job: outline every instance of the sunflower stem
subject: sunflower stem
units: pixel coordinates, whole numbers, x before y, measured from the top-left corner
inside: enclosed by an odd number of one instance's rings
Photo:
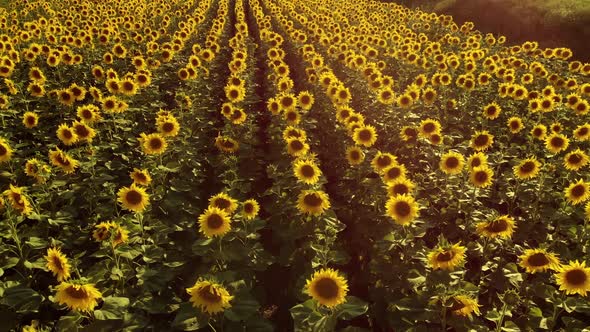
[[[502,329],[503,323],[507,308],[507,304],[505,302],[500,313],[500,318],[497,323],[495,331],[498,332],[500,332]]]
[[[12,214],[11,213],[11,209],[7,207],[6,211],[8,216],[9,224],[11,231],[11,235],[17,247],[19,257],[20,261],[24,259],[21,241],[18,235],[18,231],[16,227],[15,221]]]
[[[145,243],[144,229],[143,218],[143,214],[141,213],[136,213],[136,216],[140,226],[141,232],[141,237],[142,245],[146,244]]]

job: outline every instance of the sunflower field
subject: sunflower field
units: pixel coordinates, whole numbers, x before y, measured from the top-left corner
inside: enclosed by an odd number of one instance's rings
[[[541,48],[536,40],[513,45],[506,37],[478,31],[472,21],[459,25],[450,16],[413,10],[398,4],[366,0],[14,0],[0,11],[0,331],[538,331],[590,331],[590,158],[590,65],[567,48]]]

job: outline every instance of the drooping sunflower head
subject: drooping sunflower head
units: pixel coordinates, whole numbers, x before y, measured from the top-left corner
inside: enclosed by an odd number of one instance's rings
[[[0,163],[3,162],[9,161],[12,157],[12,155],[13,151],[8,143],[5,139],[1,138],[0,139]]]
[[[442,156],[439,163],[439,167],[444,173],[449,174],[458,174],[462,171],[464,164],[464,159],[463,155],[453,151],[449,151]]]
[[[483,222],[478,223],[476,227],[478,234],[491,238],[510,238],[516,228],[514,219],[508,215],[504,215],[493,219],[489,221]]]
[[[221,285],[208,280],[198,280],[193,287],[186,289],[187,293],[191,296],[190,300],[195,308],[198,308],[204,312],[210,314],[214,314],[222,312],[226,309],[230,308],[231,306],[230,302],[233,298],[225,288]]]
[[[560,290],[566,291],[566,294],[578,294],[585,297],[590,290],[590,268],[586,267],[584,260],[581,262],[577,261],[570,261],[568,265],[562,265],[555,275],[556,282],[560,286]]]
[[[304,292],[310,296],[321,305],[331,308],[343,303],[346,301],[346,296],[348,292],[348,285],[346,279],[343,277],[335,270],[327,268],[315,272],[310,279],[307,280]]]
[[[575,205],[583,203],[590,198],[590,183],[586,182],[580,179],[576,182],[571,184],[565,189],[564,196],[571,204]]]
[[[215,146],[220,150],[224,152],[232,153],[237,151],[239,148],[239,142],[234,139],[233,138],[220,135],[216,137],[215,142]]]
[[[318,182],[320,177],[322,173],[320,169],[312,159],[299,159],[294,162],[293,167],[293,171],[295,176],[297,177],[298,181],[302,182],[306,184],[314,184]]]
[[[309,214],[315,216],[321,215],[331,206],[328,195],[324,191],[308,190],[303,190],[298,197],[298,202],[297,207],[300,213]]]
[[[471,170],[470,175],[470,182],[476,187],[485,188],[491,185],[493,181],[493,173],[492,169],[487,166],[478,166],[480,167],[475,167]]]
[[[283,139],[286,141],[291,138],[300,138],[304,140],[307,138],[306,132],[304,130],[297,128],[293,126],[287,126],[283,132]]]
[[[129,236],[128,238],[129,231],[125,228],[120,225],[116,225],[114,228],[112,238],[112,246],[115,247],[128,241]]]
[[[525,271],[533,274],[537,272],[544,272],[549,269],[552,270],[556,270],[560,267],[560,263],[557,255],[547,251],[543,249],[526,249],[523,254],[519,256],[519,265],[527,270]]]
[[[432,250],[428,255],[428,262],[431,268],[434,270],[440,269],[445,270],[452,271],[459,266],[463,264],[465,260],[465,256],[466,248],[457,243],[447,246],[440,246]]]
[[[476,315],[480,315],[479,305],[476,299],[473,299],[467,296],[461,295],[456,295],[451,298],[452,304],[449,310],[455,315],[459,316],[470,317],[474,314]]]
[[[61,282],[61,284],[57,286],[57,291],[55,297],[55,301],[60,304],[65,304],[70,310],[86,312],[91,312],[97,305],[102,296],[101,292],[92,284],[85,284],[78,282]]]
[[[537,176],[540,171],[541,164],[535,157],[531,157],[523,160],[517,165],[513,167],[513,171],[515,176],[519,179],[523,180],[527,179],[531,179]]]
[[[49,150],[49,158],[52,165],[59,167],[67,174],[72,174],[79,165],[79,161],[70,157],[67,153],[63,151],[58,148],[55,150]]]
[[[568,153],[564,158],[564,165],[566,169],[576,171],[586,166],[590,162],[590,158],[585,152],[578,148],[575,150]]]
[[[200,232],[204,234],[207,238],[218,237],[223,236],[231,230],[231,220],[228,214],[223,210],[214,206],[210,206],[200,215],[198,219]]]
[[[96,241],[101,242],[111,237],[111,229],[115,228],[116,226],[117,225],[113,222],[102,222],[94,226],[96,227],[95,228],[92,235],[92,236]]]
[[[416,140],[418,136],[419,132],[419,130],[412,126],[403,126],[400,132],[400,135],[403,140],[407,142],[412,142]]]
[[[134,182],[130,187],[122,187],[118,192],[118,201],[122,207],[133,212],[140,213],[144,211],[150,203],[149,196],[144,188],[136,186]]]
[[[391,217],[396,223],[405,226],[409,225],[418,217],[419,213],[419,205],[411,195],[405,194],[390,197],[386,203],[386,210],[387,216]]]
[[[45,258],[47,262],[46,267],[52,272],[59,282],[69,279],[70,275],[70,266],[67,260],[67,257],[63,254],[59,248],[48,248]]]
[[[213,196],[209,199],[209,207],[215,207],[222,210],[227,213],[231,215],[238,207],[237,200],[225,193],[221,192]]]

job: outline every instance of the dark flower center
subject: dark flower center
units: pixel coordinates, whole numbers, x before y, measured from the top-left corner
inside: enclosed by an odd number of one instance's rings
[[[536,167],[535,163],[531,161],[526,161],[520,168],[521,172],[524,173],[530,173],[534,171]]]
[[[254,211],[254,205],[250,203],[246,203],[244,206],[244,212],[248,214],[253,213]]]
[[[447,262],[453,259],[455,255],[455,253],[451,250],[447,250],[437,255],[436,260],[440,262]]]
[[[315,283],[314,288],[317,293],[321,298],[328,299],[332,299],[338,296],[339,287],[337,283],[333,279],[329,278],[322,278]]]
[[[507,230],[508,228],[508,224],[506,220],[502,218],[501,219],[497,219],[491,222],[486,228],[489,232],[495,233],[499,233]]]
[[[575,186],[571,189],[571,192],[572,196],[577,197],[582,197],[586,192],[586,188],[584,185],[580,184]]]
[[[299,151],[303,149],[304,147],[303,143],[298,140],[293,140],[290,145],[293,150],[295,151]]]
[[[396,202],[396,203],[394,207],[395,213],[400,216],[403,217],[410,215],[411,211],[411,207],[408,203],[404,201]]]
[[[377,165],[383,168],[384,167],[386,167],[390,165],[392,161],[390,156],[384,155],[380,156],[379,156],[377,160]]]
[[[198,293],[199,297],[210,303],[217,303],[221,301],[222,297],[218,295],[211,285],[208,285],[198,290]]]
[[[155,149],[156,150],[161,148],[163,144],[160,138],[154,138],[149,141],[149,145],[151,149]]]
[[[478,135],[474,141],[475,145],[478,146],[483,146],[487,145],[489,140],[487,135]]]
[[[68,296],[75,299],[85,299],[89,298],[88,294],[87,293],[83,287],[77,286],[70,286],[65,290]]]
[[[572,164],[576,164],[580,163],[583,159],[582,158],[579,154],[575,153],[571,155],[570,155],[568,159],[568,162]]]
[[[223,224],[223,219],[220,215],[216,214],[211,214],[207,219],[207,226],[212,229],[216,229],[220,228]]]
[[[7,154],[8,152],[8,150],[4,145],[0,144],[0,156],[3,156]]]
[[[566,282],[571,285],[578,287],[582,286],[587,282],[588,278],[584,270],[580,269],[574,269],[567,272],[566,271],[565,278]]]
[[[553,137],[550,142],[551,146],[558,148],[562,147],[564,145],[565,141],[560,137]]]
[[[215,200],[214,205],[214,206],[219,208],[222,209],[226,209],[230,207],[231,203],[230,201],[224,198],[219,198]]]
[[[481,170],[476,172],[474,177],[477,183],[484,183],[488,180],[488,176],[487,172]]]
[[[137,205],[141,203],[143,199],[142,194],[135,190],[132,190],[128,192],[125,197],[128,203],[129,203],[132,205]]]
[[[372,135],[371,131],[367,129],[364,129],[359,132],[359,139],[362,141],[370,141],[372,137]]]
[[[315,175],[315,171],[313,167],[310,165],[303,165],[300,170],[301,170],[302,175],[307,178],[311,178],[312,177]]]
[[[459,162],[458,158],[454,157],[450,157],[446,159],[445,162],[446,167],[450,168],[451,169],[457,168],[459,166]]]
[[[423,127],[424,132],[429,133],[434,132],[436,128],[435,124],[431,123],[426,123]]]
[[[304,204],[311,207],[320,207],[323,202],[322,198],[318,195],[314,193],[310,194],[307,194],[304,198]]]
[[[402,183],[400,183],[395,185],[394,185],[392,189],[393,193],[397,195],[398,194],[405,194],[409,193],[409,189],[407,185]]]
[[[162,127],[163,131],[168,133],[173,131],[174,129],[174,124],[169,122],[165,122]]]
[[[550,262],[547,257],[544,253],[536,253],[528,257],[527,262],[528,264],[535,267],[541,267],[546,265],[550,263]]]

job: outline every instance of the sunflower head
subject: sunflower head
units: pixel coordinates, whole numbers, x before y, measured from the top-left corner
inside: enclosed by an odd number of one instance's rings
[[[569,145],[569,140],[565,135],[553,132],[550,135],[546,137],[545,142],[545,147],[551,152],[555,154],[556,154],[562,151],[566,150]]]
[[[464,164],[464,159],[463,155],[453,151],[449,151],[442,156],[439,163],[439,167],[444,173],[449,174],[458,174],[462,171]]]
[[[419,206],[412,196],[407,194],[403,194],[390,197],[386,204],[386,210],[387,215],[391,218],[398,224],[404,226],[410,225],[415,219],[419,214]]]
[[[564,265],[559,268],[558,273],[555,274],[555,279],[561,290],[565,291],[567,295],[574,294],[578,294],[585,297],[590,290],[590,268],[586,267],[584,260],[581,262],[577,261],[570,261],[568,265]]]
[[[476,151],[484,151],[488,149],[493,143],[494,136],[492,135],[487,131],[478,131],[472,136],[471,143],[471,147]]]
[[[236,200],[227,194],[223,192],[213,196],[209,199],[209,207],[215,207],[224,211],[229,214],[231,214],[237,209],[238,205]]]
[[[323,214],[326,210],[330,208],[330,203],[328,195],[324,191],[307,190],[303,190],[298,197],[298,202],[297,206],[298,210],[302,213],[308,214],[316,216]]]
[[[461,295],[456,295],[451,298],[452,305],[449,310],[455,315],[459,316],[470,317],[472,316],[472,314],[480,315],[479,305],[477,301],[467,296]]]
[[[118,190],[118,201],[122,207],[133,212],[140,213],[144,211],[150,203],[149,196],[144,188],[139,187],[134,183],[129,187],[124,187]]]
[[[294,174],[300,182],[307,184],[314,184],[318,182],[321,175],[322,175],[321,171],[314,161],[310,159],[299,159],[294,162],[293,166],[293,170]]]
[[[590,198],[590,183],[586,182],[580,179],[576,182],[571,184],[566,188],[564,193],[565,197],[571,204],[575,205],[583,203]]]
[[[358,128],[354,130],[353,136],[353,140],[354,140],[356,144],[361,145],[368,147],[372,146],[377,140],[377,135],[375,127],[369,125],[365,125]]]
[[[364,161],[365,157],[365,154],[360,147],[354,146],[346,148],[346,158],[349,163],[351,166],[355,166],[360,164]]]
[[[453,245],[440,246],[432,250],[428,255],[428,262],[430,266],[434,270],[440,269],[444,270],[453,271],[457,267],[463,264],[465,260],[465,256],[466,248],[458,244],[451,244]]]
[[[46,261],[47,261],[46,265],[48,269],[52,272],[59,282],[69,279],[70,275],[70,266],[65,255],[61,252],[59,248],[49,248],[45,257]]]
[[[380,173],[385,169],[390,166],[397,164],[397,157],[390,153],[383,153],[380,151],[378,151],[371,163],[372,166],[375,171],[375,172]]]
[[[471,170],[470,175],[470,182],[475,186],[481,188],[485,188],[491,185],[493,181],[493,173],[492,169],[487,166],[478,166],[480,167],[475,167]]]
[[[537,272],[544,272],[549,269],[552,270],[557,270],[560,266],[559,260],[556,255],[547,251],[543,249],[526,249],[523,254],[519,256],[519,265],[527,270],[525,271],[533,274]]]
[[[327,268],[315,272],[310,279],[307,280],[304,292],[310,296],[321,305],[331,308],[343,303],[346,301],[346,297],[348,290],[348,285],[346,279],[343,277],[335,270]]]
[[[97,290],[93,284],[84,284],[80,282],[67,282],[63,281],[60,285],[57,286],[57,292],[55,296],[55,301],[60,304],[65,304],[70,310],[86,312],[91,312],[98,303],[97,301],[101,299],[102,295],[100,291]]]
[[[154,133],[148,134],[142,133],[139,140],[144,153],[150,155],[159,155],[165,152],[168,144],[164,137],[159,133]]]
[[[586,166],[590,162],[590,158],[585,152],[578,148],[575,150],[568,153],[564,158],[564,165],[566,169],[576,171]]]
[[[489,238],[510,238],[516,228],[514,219],[508,215],[504,215],[493,219],[489,221],[483,222],[478,223],[476,227],[478,233]]]
[[[198,280],[193,287],[186,289],[187,293],[191,296],[190,300],[195,308],[200,308],[204,313],[213,314],[219,313],[231,307],[230,302],[233,298],[225,288],[221,285],[208,280]]]
[[[231,230],[231,220],[228,214],[223,210],[213,206],[211,206],[201,214],[198,219],[200,231],[208,238],[217,237],[223,236]]]
[[[242,209],[241,213],[243,217],[247,220],[251,220],[255,218],[258,214],[260,210],[260,206],[258,202],[254,199],[250,199],[245,201],[242,204]]]
[[[531,157],[521,161],[518,165],[514,166],[513,169],[514,174],[517,178],[522,180],[529,179],[536,177],[540,171],[541,164],[535,157]]]

